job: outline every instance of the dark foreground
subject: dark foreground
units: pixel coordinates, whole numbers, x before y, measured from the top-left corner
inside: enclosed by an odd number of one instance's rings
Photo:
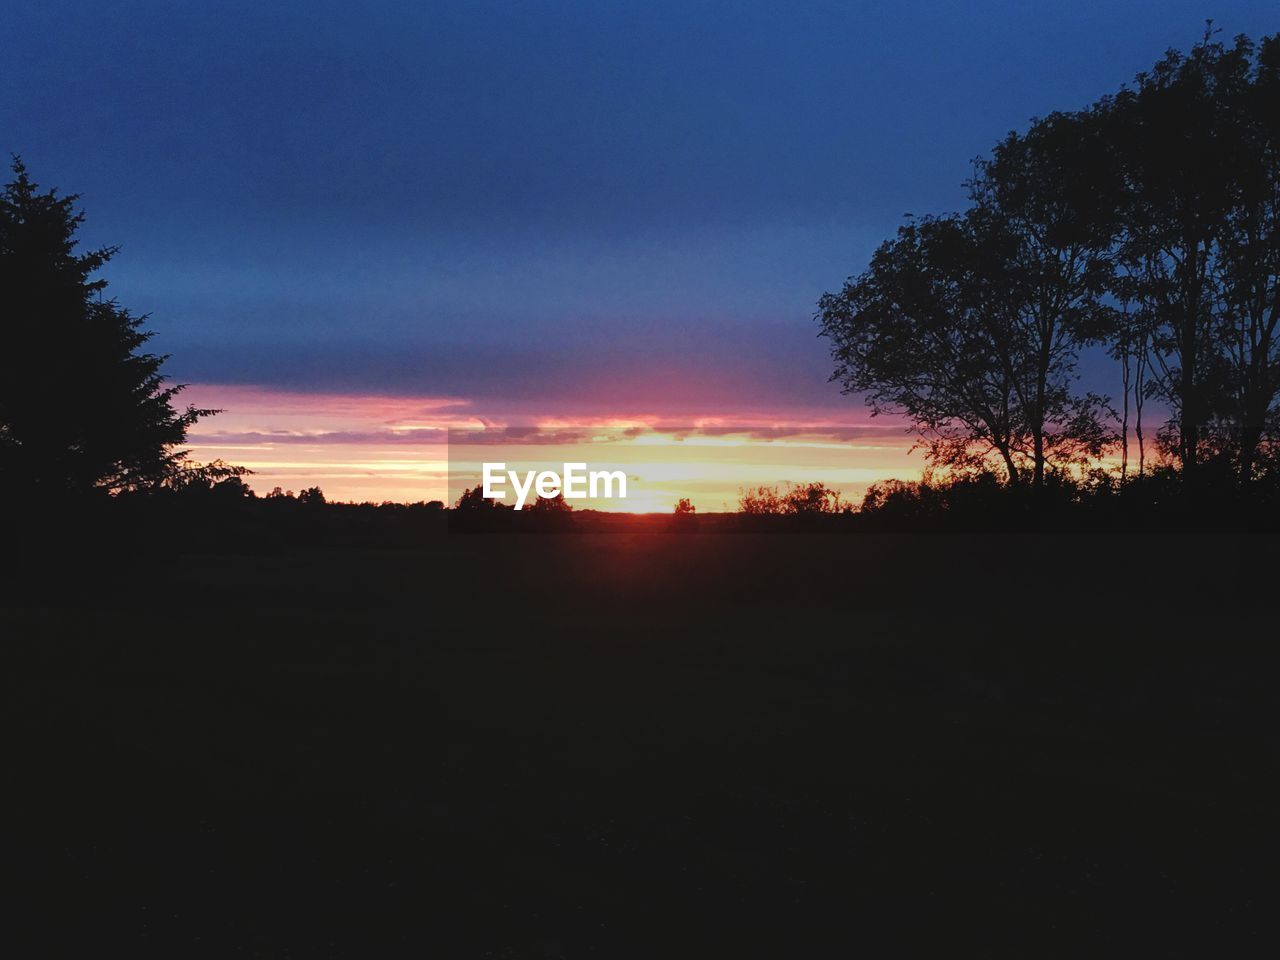
[[[87,554],[64,570],[34,571],[3,607],[9,839],[4,861],[19,883],[3,934],[27,956],[308,957],[819,957],[914,955],[925,942],[956,956],[1260,956],[1274,934],[1277,586],[1274,541],[1264,539],[616,534],[433,537],[417,549],[286,549],[260,556],[197,555],[129,570]]]

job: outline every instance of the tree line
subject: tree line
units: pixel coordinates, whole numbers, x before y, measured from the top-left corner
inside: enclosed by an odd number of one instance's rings
[[[975,167],[963,212],[910,219],[876,250],[866,270],[820,300],[817,316],[836,365],[832,378],[878,413],[906,416],[933,466],[950,475],[996,470],[1008,485],[1040,490],[1049,476],[1086,475],[1107,455],[1118,456],[1121,482],[1147,475],[1153,462],[1174,469],[1186,490],[1231,484],[1248,487],[1280,470],[1280,39],[1218,41],[1210,27],[1189,53],[1172,51],[1131,84],[1077,112],[1055,112],[1004,138]],[[1109,356],[1119,375],[1119,400],[1080,388],[1081,360],[1092,355]],[[1149,402],[1163,419],[1150,437],[1143,420]]]
[[[1263,489],[1280,505],[1280,150],[1280,38],[1220,40],[1210,31],[1187,53],[1172,51],[1132,84],[1076,112],[1054,112],[1009,135],[975,164],[966,210],[910,219],[876,250],[866,270],[819,300],[817,319],[832,348],[835,380],[880,413],[904,415],[926,449],[931,469],[923,485],[882,487],[863,500],[864,511],[935,510],[953,497],[935,486],[939,478],[999,475],[1003,490],[1080,500],[1082,481],[1098,478],[1088,497],[1142,484],[1154,496],[1210,490],[1246,499]],[[77,197],[39,188],[16,158],[12,178],[0,191],[0,294],[6,348],[0,352],[0,501],[11,503],[82,493],[179,492],[245,496],[244,469],[224,464],[193,464],[181,448],[191,424],[214,412],[177,404],[182,385],[167,383],[140,318],[107,297],[99,272],[115,249],[79,250]],[[744,492],[739,510],[750,515],[840,513],[847,509],[832,490],[814,484],[786,491],[766,487]],[[1082,389],[1080,372],[1107,356],[1119,382],[1118,398]],[[989,504],[990,486],[983,483],[954,492],[959,502]],[[1119,461],[1114,475],[1100,469],[1110,456]],[[306,502],[321,502],[319,490],[303,492]]]

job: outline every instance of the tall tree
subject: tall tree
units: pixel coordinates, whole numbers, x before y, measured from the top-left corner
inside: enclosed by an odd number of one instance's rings
[[[106,282],[93,276],[114,253],[114,248],[78,253],[76,235],[84,216],[74,208],[78,197],[40,189],[19,159],[13,160],[13,177],[0,194],[0,381],[0,484],[13,493],[56,495],[97,490],[113,492],[161,483],[181,466],[187,428],[200,417],[215,412],[191,407],[176,412],[173,401],[182,386],[166,384],[160,368],[166,358],[143,351],[151,334],[141,329],[144,320],[103,296]]]
[[[845,392],[861,395],[875,414],[906,415],[935,465],[970,467],[998,458],[1012,483],[1022,479],[1016,458],[1017,398],[1005,363],[1000,362],[983,307],[979,247],[968,219],[955,216],[915,220],[901,227],[896,238],[881,245],[866,272],[846,282],[841,292],[822,296],[818,316],[823,334],[831,340],[836,369],[831,379],[840,381]]]
[[[1204,484],[1203,468],[1211,463],[1247,482],[1275,436],[1277,392],[1280,388],[1280,128],[1280,50],[1274,37],[1257,44],[1242,36],[1225,46],[1209,31],[1187,54],[1171,51],[1151,71],[1138,75],[1135,87],[1098,102],[1089,113],[1106,128],[1100,188],[1118,188],[1117,259],[1122,268],[1112,288],[1117,297],[1136,308],[1132,326],[1148,343],[1151,394],[1168,405],[1173,415],[1159,435],[1163,449],[1177,460],[1192,490]]]
[[[1170,52],[1133,85],[1079,113],[1050,115],[998,144],[970,184],[973,207],[963,215],[915,221],[879,249],[868,270],[819,302],[819,316],[845,390],[864,395],[874,410],[909,416],[939,464],[1003,461],[1009,480],[1039,486],[1058,465],[1094,459],[1113,442],[1115,415],[1103,397],[1076,392],[1076,364],[1084,348],[1103,343],[1122,364],[1125,472],[1131,396],[1137,419],[1139,475],[1144,471],[1143,404],[1158,400],[1170,416],[1156,437],[1162,454],[1176,461],[1192,491],[1213,479],[1251,481],[1263,470],[1280,475],[1280,39],[1215,41],[1211,27],[1189,53]]]
[[[1221,297],[1216,338],[1225,369],[1226,390],[1218,409],[1217,423],[1226,427],[1218,442],[1232,454],[1241,481],[1249,482],[1261,461],[1270,461],[1277,438],[1277,395],[1280,390],[1280,134],[1280,40],[1274,37],[1262,40],[1251,68],[1248,85],[1230,108],[1241,148],[1234,158],[1235,192],[1219,243]]]
[[[1070,389],[1077,344],[1085,328],[1069,303],[1033,303],[1029,298],[1047,296],[1047,267],[1027,251],[1027,238],[1018,236],[988,207],[979,205],[965,215],[923,219],[909,223],[877,250],[867,271],[820,300],[818,317],[837,365],[833,376],[848,393],[861,395],[875,412],[907,416],[935,466],[970,468],[1000,462],[1010,483],[1041,483],[1046,470],[1098,455],[1110,438],[1097,413],[1098,398],[1075,396]]]
[[[1101,130],[1083,115],[1054,114],[1035,122],[1027,134],[1010,134],[979,167],[970,189],[978,214],[986,221],[985,233],[995,240],[999,261],[989,267],[990,309],[1003,313],[1013,347],[1002,355],[1015,362],[1009,372],[1030,440],[1032,484],[1040,488],[1050,461],[1095,456],[1111,441],[1106,403],[1100,396],[1072,392],[1081,348],[1108,336],[1117,323],[1114,310],[1102,302],[1112,270],[1114,199],[1112,192],[1099,189],[1089,167]]]
[[[1145,474],[1145,444],[1143,412],[1147,391],[1147,374],[1149,362],[1149,331],[1142,315],[1131,313],[1125,308],[1115,314],[1109,352],[1121,365],[1123,414],[1120,433],[1122,446],[1121,483],[1127,479],[1130,460],[1129,452],[1130,410],[1132,401],[1133,418],[1132,423],[1138,449],[1138,478]]]
[[[1224,278],[1223,241],[1239,192],[1241,159],[1249,150],[1239,112],[1250,83],[1252,45],[1242,37],[1229,49],[1207,36],[1186,55],[1172,51],[1149,72],[1138,75],[1135,88],[1103,100],[1091,111],[1106,128],[1107,147],[1117,161],[1119,197],[1118,256],[1124,271],[1114,287],[1119,298],[1135,305],[1141,325],[1151,332],[1152,388],[1174,413],[1163,434],[1166,448],[1179,462],[1187,479],[1193,481],[1206,452],[1206,431],[1224,387],[1218,333]]]

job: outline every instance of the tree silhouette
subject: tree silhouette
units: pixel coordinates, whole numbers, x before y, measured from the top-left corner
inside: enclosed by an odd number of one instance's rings
[[[558,493],[552,497],[537,497],[527,508],[530,512],[552,514],[571,513],[574,507],[565,499],[563,493]]]
[[[10,495],[56,496],[93,491],[116,492],[158,485],[181,469],[187,428],[200,417],[217,412],[189,407],[178,413],[172,403],[181,385],[166,386],[161,367],[166,358],[142,351],[151,334],[140,328],[144,320],[103,296],[107,281],[92,277],[114,254],[114,247],[77,254],[76,235],[84,216],[74,209],[77,195],[58,196],[56,190],[40,191],[20,159],[14,158],[12,179],[0,194],[0,294],[4,307],[0,323],[4,346],[0,353],[0,485]]]
[[[184,464],[183,468],[165,479],[164,484],[165,489],[187,495],[197,495],[217,491],[220,495],[254,497],[253,492],[242,478],[253,472],[247,468],[229,464],[221,460],[215,460],[206,464],[192,463]],[[280,488],[276,487],[270,496],[281,496]]]
[[[313,506],[323,506],[327,503],[326,498],[321,488],[317,486],[303,489],[298,495],[298,500],[301,504]]]
[[[1257,481],[1280,471],[1280,39],[1215,41],[1211,28],[1189,53],[1170,52],[1132,86],[1077,113],[1054,113],[999,142],[970,183],[971,209],[955,215],[912,219],[876,251],[867,270],[820,299],[818,317],[837,366],[832,377],[878,412],[906,415],[936,465],[982,471],[999,462],[1011,484],[1043,488],[1050,473],[1060,481],[1068,464],[1083,476],[1120,439],[1123,480],[1127,476],[1131,397],[1136,418],[1139,476],[1146,473],[1143,402],[1154,398],[1171,415],[1157,435],[1157,448],[1187,491],[1239,483],[1261,496]],[[1102,345],[1120,364],[1123,415],[1113,411],[1107,398],[1075,390],[1077,357],[1092,345]]]
[[[978,243],[968,218],[954,216],[913,221],[900,228],[896,238],[881,245],[866,272],[847,282],[840,293],[823,295],[818,307],[823,334],[831,340],[836,369],[834,376],[848,393],[860,393],[875,413],[905,414],[926,444],[932,460],[953,465],[998,456],[1013,482],[1020,478],[1014,459],[1014,394],[1006,366],[995,358],[984,313]]]
[[[748,515],[781,515],[784,511],[784,499],[777,486],[771,485],[761,485],[757,487],[741,490],[739,494],[739,512]]]
[[[1152,334],[1154,387],[1176,414],[1165,435],[1187,478],[1193,477],[1201,454],[1200,433],[1210,416],[1214,372],[1213,317],[1218,243],[1231,201],[1231,125],[1226,106],[1230,87],[1243,81],[1241,70],[1247,61],[1236,55],[1224,60],[1220,45],[1204,42],[1195,47],[1190,58],[1174,52],[1138,79],[1137,89],[1101,102],[1094,110],[1109,126],[1109,143],[1119,162],[1121,197],[1119,216],[1120,256],[1125,272],[1116,292],[1134,303]]]
[[[1231,110],[1236,119],[1235,196],[1220,242],[1220,273],[1223,293],[1217,335],[1225,350],[1227,372],[1226,418],[1231,427],[1227,440],[1241,481],[1250,481],[1260,463],[1273,458],[1280,425],[1275,403],[1280,384],[1280,226],[1280,43],[1274,38],[1263,41],[1247,71],[1247,80]],[[1254,48],[1243,41],[1236,41],[1243,53],[1252,53]]]
[[[935,464],[958,469],[985,469],[993,458],[1003,465],[1010,483],[1042,482],[1046,464],[1064,464],[1097,455],[1111,438],[1104,428],[1101,398],[1075,395],[1069,390],[1080,345],[1088,339],[1100,313],[1089,268],[1074,266],[1066,252],[1048,247],[1033,235],[1031,225],[1010,229],[1011,214],[1000,207],[1011,202],[998,195],[962,215],[923,218],[909,223],[875,252],[868,270],[819,302],[819,319],[837,365],[834,375],[848,393],[862,394],[875,413],[906,414]]]
[[[788,484],[785,491],[774,485],[764,485],[739,491],[739,512],[748,515],[779,515],[794,516],[838,513],[841,509],[841,499],[839,491],[827,487],[819,481],[802,484]],[[677,513],[682,513],[678,504]]]
[[[483,485],[477,483],[476,487],[465,489],[453,506],[455,510],[464,512],[506,510],[514,510],[513,505],[507,504],[501,500],[484,497]]]
[[[1031,485],[1042,488],[1047,464],[1085,461],[1098,455],[1113,436],[1103,426],[1109,414],[1105,400],[1094,394],[1077,395],[1072,389],[1081,348],[1105,338],[1116,326],[1115,310],[1103,301],[1112,271],[1114,202],[1110,192],[1098,189],[1089,167],[1101,134],[1098,127],[1058,113],[1035,123],[1026,135],[1011,134],[998,144],[989,160],[980,161],[970,190],[994,259],[987,267],[988,280],[997,285],[986,301],[994,319],[1008,331],[998,338],[1011,347],[994,352],[1006,364],[1023,427],[1030,439]]]

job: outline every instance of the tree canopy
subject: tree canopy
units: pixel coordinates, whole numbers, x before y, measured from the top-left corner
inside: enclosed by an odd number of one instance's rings
[[[1189,53],[1171,52],[1131,85],[1077,113],[1053,113],[1008,136],[976,164],[969,209],[955,214],[911,220],[877,250],[867,269],[818,301],[821,332],[831,340],[835,379],[879,413],[903,414],[923,441],[933,464],[955,469],[1001,467],[1010,482],[1042,487],[1046,473],[1090,466],[1129,438],[1131,397],[1141,445],[1143,400],[1154,399],[1168,416],[1158,433],[1158,453],[1188,481],[1222,476],[1244,483],[1276,468],[1280,410],[1280,40],[1238,38],[1227,46],[1208,31]],[[1083,350],[1102,347],[1121,363],[1122,415],[1107,397],[1079,390],[1078,367]]]

